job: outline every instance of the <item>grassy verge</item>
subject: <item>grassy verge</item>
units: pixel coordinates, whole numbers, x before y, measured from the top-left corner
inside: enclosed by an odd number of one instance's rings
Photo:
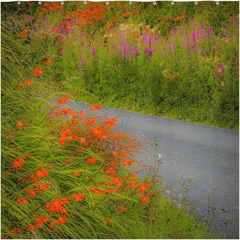
[[[192,184],[190,179],[185,191],[186,195],[176,199],[169,196],[168,189],[175,190],[175,186],[164,186],[162,176],[158,175],[161,159],[153,147],[155,166],[143,165],[134,158],[146,144],[133,137],[126,135],[122,130],[115,127],[117,118],[92,117],[84,113],[84,108],[80,112],[70,108],[63,108],[67,102],[77,98],[91,102],[96,98],[103,97],[91,106],[90,110],[101,110],[101,104],[109,102],[115,97],[115,104],[123,105],[120,96],[109,96],[109,89],[104,90],[106,95],[99,96],[94,93],[103,91],[100,86],[112,84],[109,80],[104,82],[105,76],[103,65],[98,72],[92,71],[97,61],[86,71],[75,62],[76,55],[84,66],[83,55],[79,56],[79,52],[73,51],[65,42],[66,38],[71,43],[71,37],[76,37],[76,42],[86,38],[84,31],[80,31],[78,37],[69,35],[71,29],[66,22],[62,26],[56,25],[63,20],[60,4],[46,5],[53,13],[45,17],[46,10],[40,12],[29,2],[32,11],[39,15],[33,19],[28,16],[6,15],[1,28],[2,44],[1,79],[1,115],[2,119],[1,134],[1,238],[24,238],[28,239],[43,238],[82,238],[87,239],[96,238],[217,238],[222,232],[210,233],[210,220],[200,222],[193,214],[194,207],[190,210],[190,202],[186,196]],[[91,91],[92,86],[86,84],[85,75],[92,78],[92,85],[97,79],[102,83]],[[118,59],[121,70],[115,76],[126,68],[133,75],[126,59]],[[58,97],[58,103],[47,108],[47,101],[54,97]],[[153,103],[146,89],[145,94],[146,106]],[[141,170],[147,170],[147,175],[141,178],[136,175]],[[99,48],[103,62],[107,56],[103,48]],[[68,12],[76,5],[69,5],[64,11],[65,16]],[[86,7],[85,12],[90,11],[92,15],[97,10]],[[57,26],[47,29],[49,21]],[[97,9],[103,12],[104,8],[99,4]],[[140,57],[143,65],[145,60],[143,53]],[[123,89],[124,97],[128,99],[128,94]],[[132,103],[129,99],[129,108],[132,109]],[[112,87],[112,94],[116,93]],[[135,166],[140,170],[133,170]],[[129,86],[127,81],[124,86]],[[67,32],[61,32],[60,28]],[[106,12],[112,10],[107,8]]]

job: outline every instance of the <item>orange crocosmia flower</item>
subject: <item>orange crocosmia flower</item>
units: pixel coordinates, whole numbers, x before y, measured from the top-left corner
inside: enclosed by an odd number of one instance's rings
[[[79,172],[75,172],[74,175],[75,176],[77,176],[81,174]]]
[[[32,225],[28,225],[28,231],[34,231],[35,229]]]
[[[73,199],[75,199],[75,202],[78,202],[83,200],[84,194],[79,194],[81,193],[77,194],[73,194]]]
[[[101,105],[99,104],[94,106],[99,110],[101,110]]]
[[[128,208],[127,207],[124,207],[120,208],[120,210],[124,211]]]
[[[26,28],[25,30],[21,32],[22,36],[25,36],[28,32],[28,30]]]
[[[169,15],[167,15],[167,18],[169,19],[173,18]]]
[[[24,163],[24,160],[21,158],[19,158],[19,163],[22,164]]]
[[[30,80],[26,80],[24,83],[24,84],[27,83],[27,87],[31,86],[29,85],[34,81]]]
[[[132,162],[130,161],[123,161],[123,166],[131,166],[132,164]]]
[[[29,199],[22,199],[22,205],[27,205]]]
[[[139,192],[141,192],[147,189],[149,186],[146,182],[144,185],[140,186],[139,187]]]
[[[63,137],[69,136],[68,135],[68,133],[72,132],[69,128],[67,129],[62,133],[61,132],[62,136]]]
[[[49,174],[46,170],[37,170],[36,173],[37,177],[40,178],[50,175]]]
[[[94,164],[96,161],[96,159],[88,159],[88,161],[90,164]]]
[[[114,174],[115,173],[115,169],[107,169],[106,174],[111,173],[109,174]]]
[[[45,71],[42,69],[38,69],[34,70],[34,75],[40,75]]]
[[[54,225],[51,220],[50,225],[51,230],[52,229]]]
[[[80,113],[80,117],[84,117],[84,115],[87,115],[81,111],[78,113]]]
[[[64,145],[65,144],[64,141],[66,139],[62,138],[60,139],[59,140],[61,145]]]
[[[82,143],[86,141],[84,137],[83,138],[79,138],[79,139],[81,142]]]
[[[100,104],[96,105],[89,106],[89,109],[92,111],[97,110],[95,109],[101,110],[101,108]]]
[[[67,204],[68,202],[71,198],[67,198],[63,197],[61,200],[61,204]]]
[[[113,118],[106,120],[106,123],[109,124],[114,125],[117,120]]]
[[[18,197],[18,202],[19,204],[22,200],[22,199]]]
[[[92,126],[94,123],[95,121],[96,120],[92,119],[88,121],[85,121],[85,124],[88,125]]]
[[[10,231],[16,234],[20,234],[21,233],[21,229],[20,229],[14,228],[16,229],[13,229]]]
[[[18,85],[19,89],[21,89],[21,81]]]
[[[63,218],[59,216],[57,220],[57,224],[65,224],[66,222],[66,217],[65,214]]]
[[[49,220],[49,217],[46,217],[40,216],[36,219],[35,223],[34,227],[35,225],[35,228],[39,229],[43,226],[41,225],[45,223]]]
[[[145,31],[148,32],[149,30],[150,29],[146,28]]]
[[[134,12],[135,14],[139,14],[139,11],[138,10],[134,10]]]
[[[50,59],[44,62],[48,65],[52,64],[51,63],[52,59]]]
[[[56,116],[54,114],[53,112],[51,118],[56,118]]]
[[[70,113],[74,119],[75,118],[77,117],[76,112],[77,111],[74,111]]]
[[[45,184],[41,184],[37,183],[37,188],[40,190],[44,190],[45,186]]]
[[[15,160],[14,163],[12,160],[13,167],[16,169],[14,170],[19,170],[20,166],[21,168],[21,163],[20,162]]]
[[[120,152],[120,155],[124,157],[128,156],[127,155],[127,153],[125,152]]]
[[[101,136],[100,135],[104,134],[104,130],[101,128],[96,128],[92,130],[93,135],[97,136]]]
[[[30,194],[28,195],[31,195],[32,197],[36,196],[36,192],[34,190],[30,189],[26,191]]]
[[[138,183],[139,182],[132,182],[131,184],[130,182],[130,187],[133,188],[137,187]]]
[[[133,173],[131,176],[131,180],[135,180],[136,178],[136,177]]]
[[[17,125],[16,123],[17,128],[19,128],[23,126],[23,122],[18,121]]]
[[[66,103],[66,99],[68,98],[63,98],[58,100],[59,104],[65,104]]]
[[[125,13],[126,17],[127,17],[132,14],[130,13],[132,12],[127,12]]]
[[[142,197],[141,200],[142,203],[146,202],[151,198],[148,196],[144,197]]]

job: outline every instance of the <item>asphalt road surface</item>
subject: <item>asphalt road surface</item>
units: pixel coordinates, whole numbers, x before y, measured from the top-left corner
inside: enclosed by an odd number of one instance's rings
[[[102,107],[102,110],[91,111],[87,108],[82,112],[96,116],[106,116],[110,118],[121,116],[118,120],[117,127],[121,128],[125,128],[124,132],[139,139],[144,142],[154,142],[144,146],[151,151],[156,141],[160,144],[156,147],[156,152],[161,154],[162,163],[160,168],[165,174],[158,172],[164,177],[162,181],[168,186],[175,183],[178,177],[177,173],[184,178],[179,181],[176,193],[180,193],[183,188],[182,183],[189,183],[189,178],[192,178],[192,182],[196,179],[197,181],[191,187],[188,193],[188,199],[192,201],[192,207],[197,205],[194,211],[195,216],[199,218],[209,216],[212,224],[215,220],[215,231],[221,227],[227,238],[235,239],[239,239],[239,132],[232,130],[221,129],[214,127],[204,126],[163,118],[109,108]],[[152,154],[142,149],[141,150],[145,155],[139,155],[134,159],[141,160],[147,164],[146,158],[151,164],[155,163]],[[71,102],[66,104],[74,108],[78,111],[91,104],[75,102]],[[224,214],[222,208],[226,211],[225,221],[228,223],[226,227],[222,221]],[[213,209],[215,204],[215,218],[213,215]],[[208,205],[210,205],[210,212],[208,212]],[[169,166],[173,161],[173,165]],[[222,234],[219,238],[223,238]]]

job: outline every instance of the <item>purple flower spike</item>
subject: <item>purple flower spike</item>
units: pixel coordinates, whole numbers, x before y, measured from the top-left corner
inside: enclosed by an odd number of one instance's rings
[[[214,75],[217,80],[218,76],[216,70],[214,70]]]
[[[221,69],[222,77],[224,77],[224,66],[222,64]]]
[[[152,44],[151,34],[149,32],[149,46],[151,50]]]
[[[111,145],[111,147],[114,149],[112,150],[116,150],[117,145],[115,143],[115,139],[114,141]]]
[[[196,38],[195,33],[193,30],[192,36],[193,38],[193,42],[195,42]]]

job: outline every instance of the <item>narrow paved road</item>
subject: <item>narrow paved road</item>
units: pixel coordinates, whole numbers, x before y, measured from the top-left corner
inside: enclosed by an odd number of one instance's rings
[[[198,218],[209,215],[210,219],[214,220],[212,208],[208,214],[208,199],[211,207],[216,206],[215,216],[216,224],[216,229],[222,226],[228,238],[235,239],[239,238],[239,132],[232,130],[220,129],[215,127],[203,126],[152,116],[137,113],[102,107],[101,111],[91,111],[87,108],[84,113],[112,118],[122,116],[118,121],[117,127],[122,128],[127,128],[124,132],[145,142],[154,142],[145,146],[151,151],[156,141],[160,144],[156,147],[156,152],[162,155],[162,163],[160,168],[166,174],[158,173],[164,176],[163,182],[168,186],[177,181],[178,173],[184,178],[179,181],[176,193],[183,189],[182,183],[189,183],[189,178],[192,178],[192,183],[196,178],[197,182],[189,189],[188,198],[194,203],[190,206],[198,205],[194,211]],[[143,151],[145,155],[140,155],[135,158],[141,160],[146,163],[146,157],[152,165],[154,161],[152,154],[144,150]],[[79,111],[90,104],[76,102],[67,105],[74,107]],[[224,214],[221,209],[230,210],[226,214],[227,227],[225,227],[222,221]],[[172,161],[174,163],[169,167]]]

